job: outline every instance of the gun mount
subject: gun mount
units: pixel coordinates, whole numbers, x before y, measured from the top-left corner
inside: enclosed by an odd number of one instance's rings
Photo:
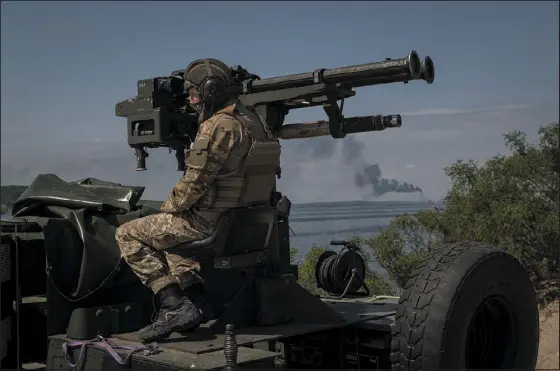
[[[393,127],[400,127],[402,122],[400,115],[379,115],[345,118],[343,114],[344,100],[356,95],[354,88],[401,82],[407,83],[414,80],[423,80],[430,84],[434,81],[435,73],[433,61],[428,55],[422,62],[416,51],[411,51],[406,57],[365,64],[329,69],[320,68],[312,72],[262,79],[239,66],[231,67],[234,78],[234,85],[238,88],[239,100],[245,104],[254,108],[280,139],[294,139],[330,135],[334,138],[344,138],[346,134],[382,130]],[[184,90],[183,77],[184,70],[175,70],[168,76],[139,80],[137,84],[137,96],[117,103],[115,107],[116,116],[127,118],[128,144],[135,149],[138,170],[146,170],[145,160],[148,154],[145,148],[165,147],[176,151],[178,170],[184,171],[184,149],[188,147],[196,135],[198,117],[186,102],[187,96]],[[324,121],[283,125],[286,116],[291,110],[322,105],[328,119]]]

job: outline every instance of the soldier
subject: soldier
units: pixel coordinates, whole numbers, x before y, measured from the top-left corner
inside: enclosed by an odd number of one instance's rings
[[[125,223],[116,230],[116,240],[124,259],[143,283],[159,296],[161,308],[154,323],[140,330],[138,334],[141,340],[147,342],[162,340],[175,331],[187,331],[210,319],[209,308],[203,297],[203,281],[199,274],[199,263],[165,250],[179,244],[208,237],[213,231],[220,216],[228,209],[259,204],[270,204],[280,160],[280,145],[268,128],[253,111],[240,103],[232,86],[232,72],[224,63],[214,59],[203,59],[192,62],[184,72],[185,88],[188,93],[190,104],[199,114],[199,128],[186,160],[186,170],[161,208],[162,213],[148,216]]]

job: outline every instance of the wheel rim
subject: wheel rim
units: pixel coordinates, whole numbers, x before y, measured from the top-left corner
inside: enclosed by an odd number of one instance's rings
[[[474,370],[479,369],[512,369],[517,343],[517,329],[516,320],[510,308],[510,304],[503,298],[496,296],[492,296],[483,301],[478,307],[469,326],[466,344],[466,368]]]

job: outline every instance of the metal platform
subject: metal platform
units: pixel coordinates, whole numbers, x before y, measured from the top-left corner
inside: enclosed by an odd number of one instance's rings
[[[393,301],[378,301],[371,303],[366,301],[352,300],[335,300],[323,299],[331,307],[344,316],[346,323],[342,323],[339,327],[344,327],[351,325],[382,331],[390,331],[390,325],[393,321],[397,303]],[[196,355],[214,352],[224,348],[224,334],[213,334],[210,330],[211,322],[191,332],[183,334],[174,333],[159,345],[166,349],[171,349]],[[324,324],[288,324],[283,325],[255,327],[246,328],[235,331],[237,343],[241,346],[251,345],[255,343],[317,332],[335,328],[332,323]],[[117,339],[140,344],[135,332],[113,336]]]
[[[141,353],[137,353],[132,356],[132,368],[138,363],[158,364],[166,369],[181,368],[210,370],[223,368],[225,364],[224,347],[224,334],[212,334],[209,323],[191,332],[183,334],[174,333],[171,337],[159,343],[160,353],[147,356]],[[239,348],[238,364],[246,368],[264,369],[273,367],[275,358],[281,354],[252,346],[258,343],[333,329],[333,323],[304,325],[300,324],[263,327],[251,327],[234,331]],[[347,322],[339,327],[355,326],[359,328],[365,328],[382,332],[389,332],[396,311],[397,301],[390,299],[378,300],[368,303],[368,299],[350,300],[322,299],[330,306],[342,315]],[[60,352],[62,343],[69,340],[63,335],[50,336],[50,350],[58,354],[50,359],[46,369],[67,369],[68,367]],[[105,351],[91,346],[87,353],[92,352],[87,361],[87,368],[103,366],[106,362],[116,362],[109,357]],[[128,333],[116,335],[109,340],[117,346],[134,346],[138,347],[142,345],[135,333]]]
[[[171,370],[187,369],[210,370],[223,369],[225,365],[225,356],[223,350],[215,350],[202,354],[194,354],[174,349],[162,344],[160,344],[161,352],[149,355],[145,355],[140,352],[133,354],[131,358],[130,369]],[[274,360],[280,353],[239,346],[237,363],[244,368],[265,369],[274,369]],[[87,353],[74,370],[118,370],[122,368],[106,351],[96,347],[88,347]],[[70,368],[62,354],[61,350],[62,344],[68,339],[62,335],[50,336],[49,347],[49,358],[46,365],[46,370],[69,370]],[[118,346],[139,346],[141,343],[112,338],[111,342]],[[72,353],[72,359],[77,360],[80,352],[75,349]],[[126,352],[116,351],[121,357],[126,358]]]

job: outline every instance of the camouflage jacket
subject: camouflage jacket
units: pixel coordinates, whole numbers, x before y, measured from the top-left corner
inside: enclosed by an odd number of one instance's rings
[[[231,183],[236,178],[235,174],[242,169],[246,158],[255,145],[255,136],[259,138],[258,142],[265,141],[278,146],[277,156],[268,161],[279,165],[279,143],[268,130],[264,130],[260,120],[239,103],[235,103],[220,111],[200,125],[196,138],[191,147],[190,153],[186,161],[187,168],[183,176],[176,184],[169,197],[162,206],[161,210],[165,212],[182,212],[198,206],[208,210],[210,194],[215,197],[215,183],[218,179],[227,177]],[[247,114],[238,114],[237,107]],[[245,117],[242,122],[238,117]],[[228,187],[231,193],[232,187]]]

